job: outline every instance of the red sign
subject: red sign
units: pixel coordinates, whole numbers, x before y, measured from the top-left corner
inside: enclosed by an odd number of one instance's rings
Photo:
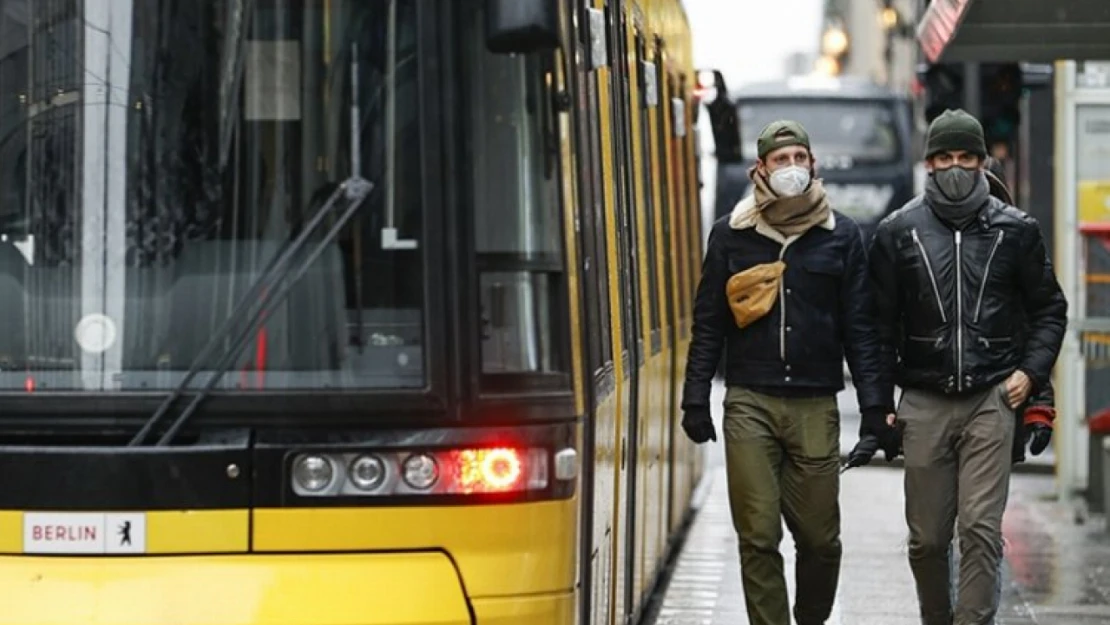
[[[972,0],[932,0],[922,18],[917,30],[917,38],[927,59],[931,63],[937,63],[945,48],[953,39],[963,19]]]

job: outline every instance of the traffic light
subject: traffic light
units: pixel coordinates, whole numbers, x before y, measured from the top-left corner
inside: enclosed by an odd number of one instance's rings
[[[947,109],[964,108],[964,73],[962,64],[941,64],[929,65],[925,72],[924,79],[926,104],[924,112],[926,123],[930,123]]]
[[[981,66],[980,74],[981,78],[980,103],[982,112],[981,119],[988,145],[999,143],[1011,144],[1018,130],[1020,123],[1020,105],[1023,89],[1023,76],[1021,67],[1016,63],[986,63]]]

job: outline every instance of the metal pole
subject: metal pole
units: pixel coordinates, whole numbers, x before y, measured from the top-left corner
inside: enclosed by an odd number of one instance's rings
[[[979,118],[981,113],[980,88],[980,65],[976,62],[964,62],[964,98],[965,110],[974,117]]]
[[[1058,159],[1056,171],[1054,212],[1055,264],[1059,281],[1069,301],[1072,319],[1082,319],[1084,315],[1081,293],[1079,258],[1080,242],[1076,212],[1075,142],[1076,138],[1074,90],[1076,65],[1071,61],[1057,62],[1054,76],[1056,101],[1055,114],[1055,153]],[[1055,383],[1057,390],[1058,434],[1054,437],[1057,467],[1057,495],[1063,501],[1071,500],[1077,491],[1085,486],[1086,454],[1081,448],[1085,432],[1085,365],[1078,334],[1073,327],[1066,333],[1055,371]]]

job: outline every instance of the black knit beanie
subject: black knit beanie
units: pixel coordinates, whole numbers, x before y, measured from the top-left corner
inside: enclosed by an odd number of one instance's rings
[[[930,125],[927,133],[925,158],[929,158],[938,153],[956,150],[961,150],[976,154],[983,158],[987,155],[983,129],[979,121],[974,117],[961,109],[946,111],[934,119]]]

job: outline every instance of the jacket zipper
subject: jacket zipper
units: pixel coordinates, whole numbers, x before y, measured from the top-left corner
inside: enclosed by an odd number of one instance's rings
[[[977,323],[980,317],[981,307],[985,291],[985,287],[990,274],[990,269],[993,258],[1004,237],[1004,231],[999,231],[998,235],[990,251],[985,268],[979,292],[974,319]]]
[[[961,253],[962,231],[956,230],[954,234],[956,262],[956,291],[957,317],[956,321],[957,337],[957,391],[963,391],[963,334],[962,311],[962,266]]]
[[[785,283],[785,273],[779,281],[780,322],[780,357],[782,362],[786,364],[786,347],[785,343],[786,337],[786,316]],[[785,242],[780,251],[779,260],[782,261],[785,255],[787,245]]]
[[[936,299],[938,310],[941,316],[942,322],[947,322],[946,314],[944,308],[939,291],[938,285],[928,256],[920,239],[916,227],[911,232],[913,240],[919,249],[925,262],[926,268]]]

